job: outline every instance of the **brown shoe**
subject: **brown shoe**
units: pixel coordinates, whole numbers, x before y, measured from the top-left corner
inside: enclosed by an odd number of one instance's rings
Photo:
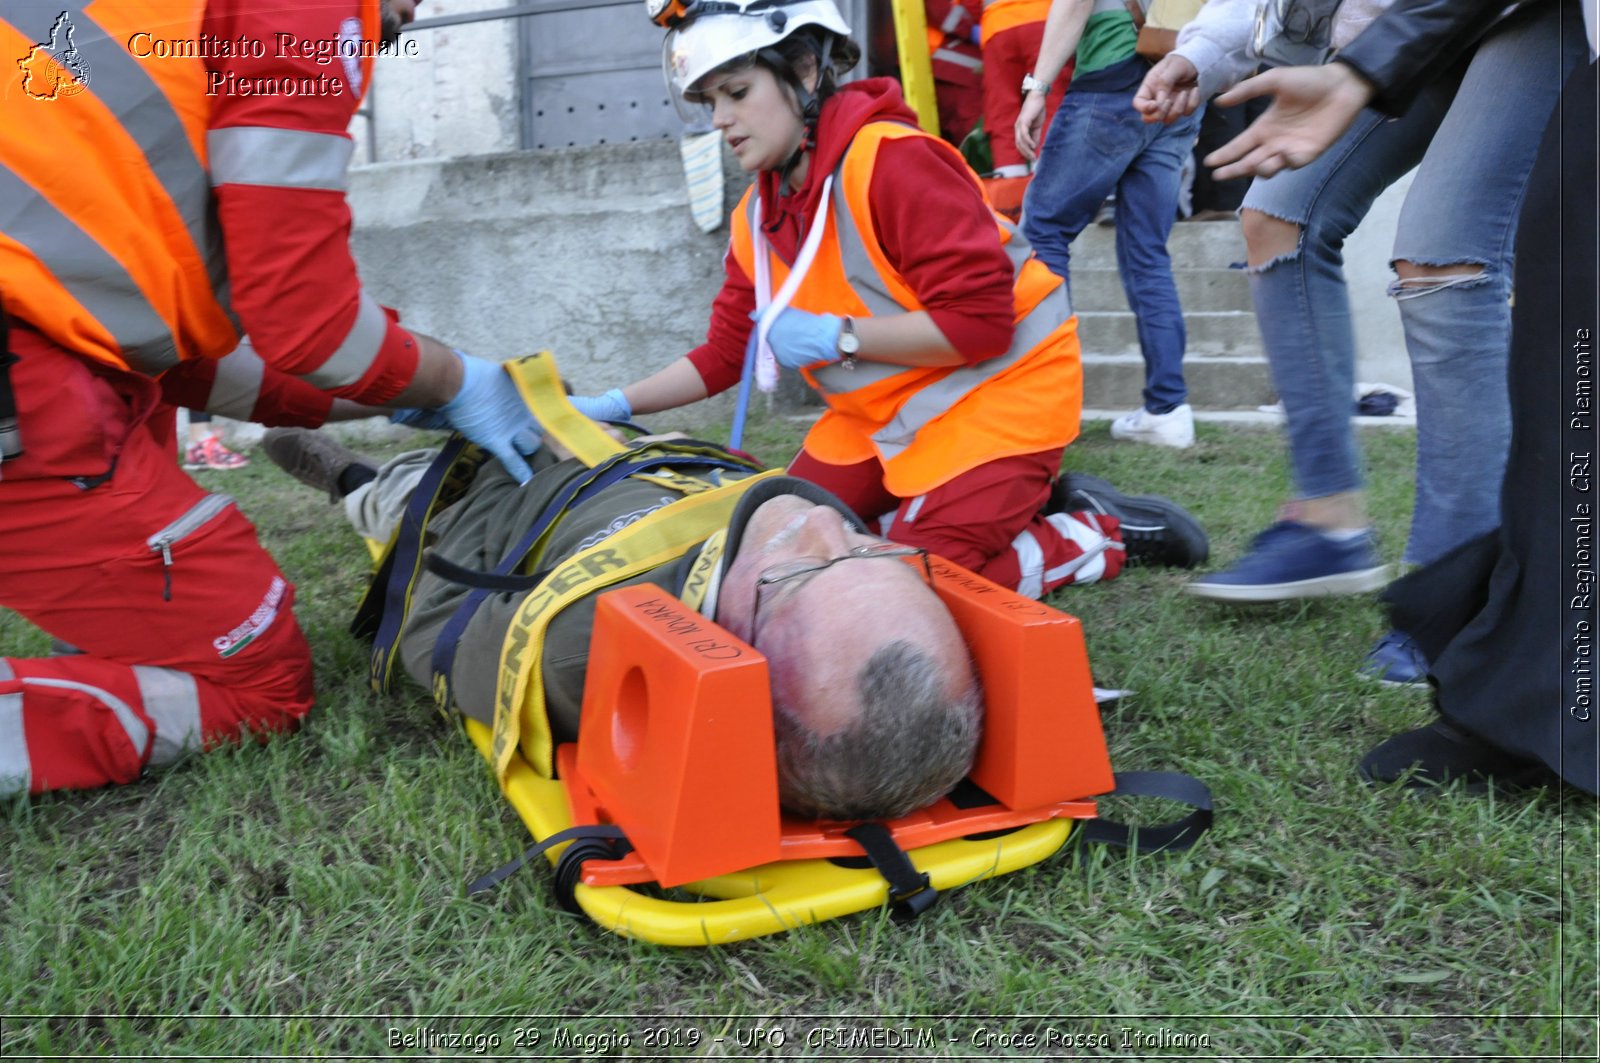
[[[262,449],[275,464],[300,482],[326,492],[332,502],[339,500],[346,493],[340,489],[340,477],[353,466],[362,466],[376,473],[378,462],[346,447],[322,432],[305,428],[289,427],[269,429],[262,438]]]

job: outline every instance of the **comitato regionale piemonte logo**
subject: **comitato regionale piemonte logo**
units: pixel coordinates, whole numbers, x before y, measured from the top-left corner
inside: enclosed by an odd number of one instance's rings
[[[89,66],[74,44],[73,37],[75,28],[67,11],[62,11],[51,25],[48,38],[32,46],[16,63],[22,72],[22,90],[30,98],[43,101],[54,101],[82,93],[91,79]]]

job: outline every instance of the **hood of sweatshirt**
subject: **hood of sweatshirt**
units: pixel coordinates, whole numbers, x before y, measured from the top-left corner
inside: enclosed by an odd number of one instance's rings
[[[793,260],[807,225],[815,214],[824,179],[833,172],[860,128],[874,121],[893,121],[916,127],[918,118],[905,102],[898,82],[890,78],[871,78],[842,85],[822,106],[816,136],[804,184],[792,194],[786,193],[778,171],[762,171],[757,180],[763,207],[763,228],[774,251],[788,262]]]

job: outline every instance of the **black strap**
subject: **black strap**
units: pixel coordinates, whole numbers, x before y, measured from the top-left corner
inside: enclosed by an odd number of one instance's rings
[[[1179,772],[1143,771],[1116,773],[1114,777],[1116,788],[1108,796],[1138,796],[1162,798],[1180,802],[1197,810],[1179,820],[1161,826],[1135,827],[1101,818],[1085,821],[1078,834],[1081,843],[1099,843],[1149,853],[1160,851],[1179,851],[1189,848],[1211,826],[1213,817],[1211,792],[1199,779]]]
[[[933,906],[939,896],[927,874],[917,870],[904,850],[896,843],[888,830],[881,823],[865,822],[854,827],[844,833],[860,845],[873,865],[888,884],[893,917],[900,922],[909,921]]]
[[[563,855],[557,867],[557,893],[563,907],[571,911],[577,910],[573,892],[583,863],[591,859],[620,859],[634,849],[621,828],[615,825],[591,824],[570,827],[557,832],[537,843],[512,861],[470,883],[467,888],[468,896],[479,896],[490,891],[530,861],[557,845],[570,841],[575,842]]]

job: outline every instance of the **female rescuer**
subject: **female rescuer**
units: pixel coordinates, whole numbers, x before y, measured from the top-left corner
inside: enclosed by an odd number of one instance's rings
[[[701,0],[684,8],[675,0],[655,0],[651,15],[670,29],[664,52],[673,93],[691,105],[704,105],[743,169],[758,175],[733,215],[724,286],[714,301],[707,342],[642,381],[574,401],[588,416],[613,421],[684,405],[734,386],[745,372],[770,391],[780,367],[800,372],[828,405],[789,470],[828,489],[891,540],[927,549],[1023,593],[1038,596],[1061,584],[1111,578],[1125,559],[1115,512],[1044,513],[1065,445],[1078,433],[1082,373],[1074,318],[1063,283],[1032,257],[1020,233],[989,209],[977,180],[954,148],[922,131],[890,78],[837,84],[860,54],[832,0]]]

